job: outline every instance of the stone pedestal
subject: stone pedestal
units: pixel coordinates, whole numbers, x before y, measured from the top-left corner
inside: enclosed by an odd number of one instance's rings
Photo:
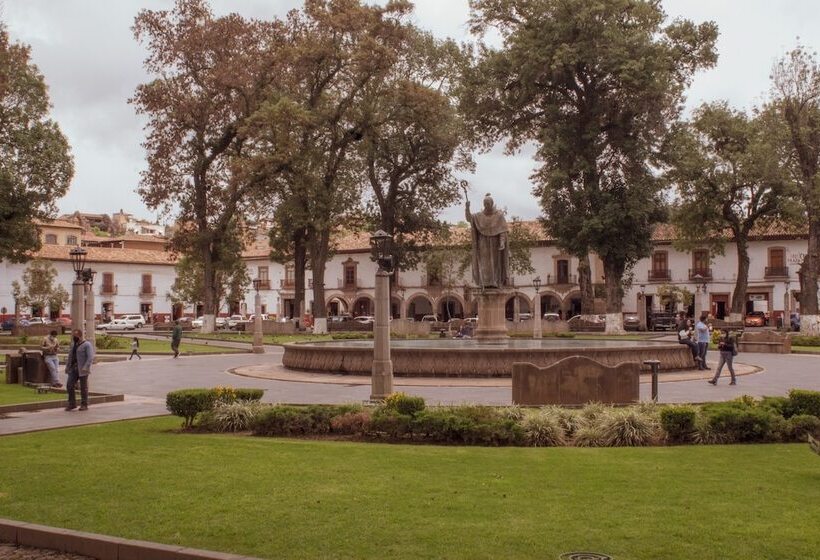
[[[71,308],[72,329],[85,330],[85,286],[81,280],[75,279],[72,285]]]
[[[474,337],[481,342],[490,343],[495,342],[504,343],[508,338],[505,311],[505,305],[507,298],[511,295],[511,291],[503,289],[487,288],[477,293],[478,305],[478,325]]]
[[[371,401],[383,400],[393,392],[393,367],[390,349],[389,296],[389,274],[380,268],[376,274],[375,297],[374,349],[371,376]]]
[[[96,349],[95,300],[93,290],[93,285],[90,283],[84,286],[85,294],[85,334],[84,338],[92,344],[92,347]]]

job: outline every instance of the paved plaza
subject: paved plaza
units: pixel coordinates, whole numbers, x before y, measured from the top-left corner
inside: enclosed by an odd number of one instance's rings
[[[124,402],[92,406],[89,411],[68,413],[60,409],[14,414],[0,421],[0,435],[165,414],[165,396],[170,391],[183,388],[225,386],[261,388],[265,390],[264,401],[275,403],[337,403],[360,402],[369,399],[370,387],[366,377],[331,376],[289,371],[281,366],[283,350],[277,346],[267,346],[265,354],[235,354],[188,356],[177,359],[155,356],[140,360],[97,364],[91,376],[92,391],[125,395]],[[738,386],[729,386],[727,370],[716,388],[707,384],[703,376],[667,374],[660,385],[660,402],[671,403],[731,400],[741,395],[784,395],[792,388],[820,390],[820,355],[742,354],[738,359],[748,373],[739,377]],[[466,379],[395,379],[396,390],[418,395],[435,404],[474,403],[498,405],[511,405],[511,385],[509,379],[476,380]],[[255,369],[278,372],[275,380],[238,374],[234,371],[251,372]],[[641,382],[641,398],[649,401],[651,388],[646,375]],[[717,354],[711,352],[712,366],[716,364]]]

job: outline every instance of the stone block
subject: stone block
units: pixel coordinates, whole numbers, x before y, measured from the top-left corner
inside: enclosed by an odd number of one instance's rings
[[[580,405],[590,402],[600,402],[612,404],[625,404],[639,402],[640,364],[636,362],[621,363],[613,366],[606,365],[584,356],[571,356],[546,367],[540,367],[531,363],[517,362],[512,364],[512,400],[514,404],[525,405],[545,405],[549,404],[570,405]]]
[[[171,545],[167,545],[143,541],[130,540],[124,541],[119,545],[118,560],[178,560],[180,551],[185,547]]]

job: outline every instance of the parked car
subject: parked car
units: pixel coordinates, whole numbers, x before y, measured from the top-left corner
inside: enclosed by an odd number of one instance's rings
[[[557,313],[544,313],[542,319],[542,320],[550,322],[559,321],[561,320],[560,315]]]
[[[668,330],[675,330],[677,323],[676,314],[667,312],[657,312],[652,314],[649,327],[651,331]]]
[[[439,317],[438,319],[437,315],[431,314],[433,315],[424,315],[421,320],[421,322],[431,322],[436,323],[434,322],[439,322]]]
[[[765,326],[766,322],[766,314],[762,311],[754,311],[747,313],[744,319],[744,326],[749,327],[761,327]]]
[[[227,327],[230,329],[236,329],[238,325],[243,324],[247,324],[248,320],[244,316],[240,314],[232,315],[227,319]]]
[[[628,313],[624,315],[623,322],[625,330],[634,331],[640,330],[641,324],[640,318],[635,314]]]
[[[0,324],[0,330],[5,331],[10,331],[14,328],[15,324],[15,320],[13,317],[5,320],[1,323]]]
[[[599,315],[576,315],[572,317],[567,321],[570,329],[574,331],[603,331],[605,327],[605,315]]]
[[[34,325],[46,325],[51,324],[51,320],[45,317],[33,317],[28,320],[29,324],[29,326]]]
[[[146,323],[146,319],[140,314],[130,314],[128,315],[124,315],[118,318],[119,320],[124,321],[132,325],[136,328],[142,328]]]
[[[205,318],[201,316],[194,319],[191,322],[191,326],[194,328],[201,328],[203,324]]]
[[[519,313],[519,322],[527,321],[532,319],[533,316],[532,313]]]
[[[469,317],[465,319],[464,318],[464,323],[467,324],[472,325],[474,326],[478,324],[478,317]]]
[[[354,319],[354,321],[363,324],[370,324],[375,322],[375,318],[372,316],[359,316]]]
[[[108,322],[100,324],[96,326],[96,329],[105,331],[114,330],[135,330],[136,328],[135,324],[125,321],[121,319],[114,319]]]
[[[247,321],[248,323],[252,323],[255,321],[256,315],[252,314],[248,317]],[[269,320],[269,316],[270,315],[262,313],[264,314],[261,314],[261,318],[264,322],[265,321]]]
[[[226,318],[224,317],[216,317],[215,320],[215,327],[218,329],[224,329],[228,327],[228,323]]]
[[[353,321],[353,317],[351,315],[347,314],[340,314],[342,315],[338,315],[329,317],[329,321],[333,323],[339,323]]]

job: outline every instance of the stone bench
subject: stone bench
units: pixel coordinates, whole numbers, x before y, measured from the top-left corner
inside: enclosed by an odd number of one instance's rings
[[[610,404],[626,404],[640,402],[640,363],[626,362],[613,366],[609,366],[583,356],[572,356],[545,367],[540,367],[531,363],[515,362],[512,367],[512,403],[520,405],[582,405],[589,402],[600,402]]]
[[[787,354],[791,353],[791,341],[790,337],[776,333],[772,331],[756,332],[750,332],[748,331],[743,333],[738,342],[738,352],[743,353],[766,353]]]

